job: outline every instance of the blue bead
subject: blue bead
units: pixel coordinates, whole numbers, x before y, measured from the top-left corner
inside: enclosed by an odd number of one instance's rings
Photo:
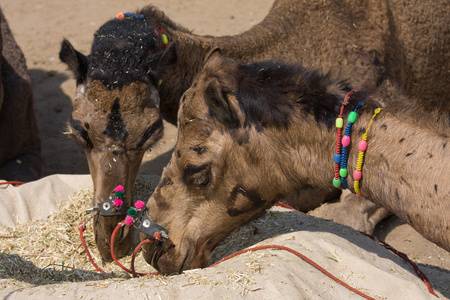
[[[334,154],[333,158],[335,163],[338,164],[340,164],[341,156],[340,154]]]

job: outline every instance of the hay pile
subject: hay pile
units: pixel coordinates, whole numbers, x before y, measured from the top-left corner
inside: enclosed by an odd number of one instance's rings
[[[127,274],[114,263],[102,264],[100,255],[95,245],[91,221],[88,224],[84,236],[95,262],[107,273],[103,274],[96,271],[88,259],[79,237],[78,224],[87,220],[90,214],[84,211],[91,206],[93,195],[93,187],[80,191],[60,206],[59,211],[51,214],[46,219],[33,221],[13,227],[6,227],[0,228],[0,278],[8,279],[0,281],[0,289],[13,285],[19,288],[28,286],[58,283],[66,281],[75,282],[79,281],[98,280],[109,278],[129,278]],[[135,186],[134,199],[148,199],[156,186],[157,182],[153,181],[145,181],[138,179]],[[155,272],[143,259],[136,259],[136,270],[144,272]],[[131,255],[119,260],[126,267],[130,267]]]

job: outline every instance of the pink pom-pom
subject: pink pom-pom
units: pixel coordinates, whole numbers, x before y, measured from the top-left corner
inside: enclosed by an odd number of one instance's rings
[[[140,200],[139,200],[137,201],[136,201],[135,205],[136,209],[140,210],[144,208],[145,206],[144,202]]]
[[[358,145],[358,147],[359,151],[363,151],[362,152],[366,150],[367,148],[367,142],[363,140],[361,140]]]
[[[350,137],[348,136],[343,136],[342,141],[342,146],[347,147],[350,143]]]
[[[353,179],[356,180],[360,180],[362,175],[361,171],[355,170],[353,173]]]
[[[125,224],[129,226],[131,226],[133,222],[133,217],[131,216],[127,216],[125,220]]]
[[[116,192],[123,192],[124,190],[123,186],[119,185],[113,190]]]
[[[123,200],[118,198],[119,199],[114,199],[113,204],[114,206],[118,207],[122,205],[123,204]]]

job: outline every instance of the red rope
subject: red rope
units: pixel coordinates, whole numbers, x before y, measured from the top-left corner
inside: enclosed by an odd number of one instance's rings
[[[24,182],[18,181],[8,181],[6,182],[0,182],[0,185],[4,185],[11,184],[21,185],[25,183]]]
[[[424,282],[428,289],[431,294],[439,298],[435,293],[431,286],[431,284],[428,278],[427,277],[412,260],[410,260],[408,256],[404,253],[397,250],[387,243],[378,239],[378,238],[360,231],[360,233],[368,237],[377,242],[398,256],[403,259],[412,266],[419,278]],[[282,207],[300,212],[302,212],[286,204],[281,202],[278,202],[274,204],[277,206]]]
[[[302,213],[302,212],[282,202],[279,202],[275,203],[275,206],[277,206],[289,209],[294,210],[298,212]]]
[[[94,261],[90,253],[84,238],[83,234],[86,228],[87,227],[83,224],[85,223],[80,223],[79,226],[79,232],[82,244],[87,254],[89,259],[92,264],[98,271],[102,273],[107,273],[99,267],[98,266]]]
[[[119,222],[112,234],[111,237],[111,245],[110,252],[111,250],[111,255],[116,264],[120,267],[125,271],[129,273],[134,277],[149,275],[151,274],[146,273],[136,273],[134,270],[134,264],[133,266],[134,260],[132,256],[132,270],[129,269],[124,266],[117,260],[115,255],[114,252],[114,239],[116,234],[118,230],[125,222],[126,221],[122,221],[120,222]],[[136,248],[135,251],[137,253],[138,248]],[[139,245],[143,244],[142,241]],[[136,255],[134,254],[133,254],[134,256]]]
[[[211,267],[215,266],[222,262],[232,258],[236,256],[247,252],[265,249],[278,249],[287,251],[299,257],[320,271],[324,274],[343,286],[349,290],[359,295],[364,298],[369,299],[375,299],[363,293],[350,286],[333,275],[327,271],[319,265],[307,257],[296,251],[290,248],[284,246],[278,245],[264,245],[266,246],[261,246],[242,250],[232,254],[218,261],[210,266]]]
[[[344,287],[366,299],[375,299],[350,286],[333,275],[312,260],[300,253],[290,248],[279,245],[265,245],[246,249],[236,252],[224,258],[209,266],[212,267],[217,265],[236,256],[247,252],[266,249],[278,249],[287,251],[297,256],[314,267],[333,280]],[[131,270],[125,267],[120,263],[119,263],[114,254],[114,241],[115,235],[120,227],[124,224],[125,221],[121,221],[116,227],[111,236],[111,255],[116,264],[134,277],[149,275],[158,275],[158,272],[148,273],[139,273],[135,272],[135,258],[140,248],[145,244],[151,242],[149,239],[142,241],[135,249],[132,256],[131,265]],[[406,254],[395,249],[384,241],[380,241],[375,237],[361,232],[361,233],[378,242],[386,248],[403,259],[412,266],[416,273],[426,285],[430,293],[438,298],[439,298],[432,288],[430,282],[426,276],[418,267],[414,262],[410,260]],[[106,273],[96,265],[91,256],[84,240],[83,235],[85,228],[84,224],[81,222],[79,226],[80,230],[80,235],[82,243],[91,262],[101,273]],[[277,206],[282,207],[300,212],[300,211],[282,202],[278,202],[274,204]]]
[[[368,237],[377,242],[398,256],[403,259],[409,264],[411,265],[420,279],[424,282],[427,287],[429,292],[433,295],[439,298],[439,297],[434,291],[428,278],[427,277],[412,260],[410,260],[408,256],[404,253],[397,250],[384,241],[382,241],[375,237],[371,235],[361,232],[364,235]]]
[[[307,257],[296,251],[290,248],[284,246],[278,245],[267,245],[245,249],[234,253],[224,258],[209,266],[209,267],[213,267],[221,263],[234,257],[247,252],[260,250],[267,249],[278,249],[287,251],[299,257],[335,281],[351,291],[359,295],[364,298],[373,300],[374,298],[370,297],[350,286],[333,275],[327,271],[319,265]],[[138,251],[141,246],[151,241],[147,239],[141,242],[136,248],[133,255],[131,263],[131,267],[134,275],[134,267],[135,257]],[[150,275],[156,275],[159,273],[157,272],[153,273],[148,274]]]
[[[147,275],[157,275],[160,273],[158,272],[149,273],[145,273],[142,275],[142,273],[136,273],[135,271],[135,267],[134,265],[136,256],[140,248],[145,244],[151,242],[149,239],[145,239],[147,240],[141,241],[141,242],[135,249],[132,256],[131,265],[131,269],[133,277],[138,277],[139,275],[137,274],[141,274],[140,276]]]

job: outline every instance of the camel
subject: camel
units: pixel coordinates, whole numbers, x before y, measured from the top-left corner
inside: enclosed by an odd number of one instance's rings
[[[164,274],[178,273],[186,269],[206,267],[209,261],[209,255],[216,245],[235,229],[260,216],[276,202],[283,201],[303,185],[332,191],[335,167],[336,129],[334,125],[346,96],[352,89],[349,84],[330,75],[295,64],[290,65],[275,61],[269,61],[244,64],[223,56],[217,51],[212,54],[198,78],[182,98],[178,117],[179,131],[176,146],[169,163],[164,170],[161,179],[147,204],[148,218],[168,230],[168,240],[146,244],[143,254],[147,262]],[[358,193],[399,216],[429,240],[450,251],[450,188],[447,183],[450,176],[450,128],[446,121],[450,116],[448,112],[430,112],[424,115],[422,105],[403,97],[385,100],[382,92],[353,91],[343,112],[344,120],[359,107],[349,137],[346,181],[350,191],[355,193],[353,174],[357,163],[359,142],[377,108],[382,108],[369,130]],[[141,240],[148,236],[141,233]]]
[[[34,103],[32,87],[26,64],[25,58],[20,48],[14,38],[5,17],[0,8],[0,52],[1,56],[0,65],[0,130],[2,133],[0,152],[0,178],[9,181],[17,181],[28,182],[38,179],[41,175],[41,142],[37,123],[34,111]]]
[[[95,34],[91,52],[87,57],[79,52],[66,40],[62,43],[60,57],[73,73],[77,83],[74,108],[68,129],[85,149],[94,183],[94,206],[107,198],[116,185],[123,185],[126,192],[125,199],[130,206],[134,181],[145,149],[151,149],[161,136],[162,126],[159,114],[167,121],[176,124],[180,97],[191,85],[211,51],[219,47],[224,54],[244,62],[275,58],[290,62],[300,62],[311,68],[333,69],[339,77],[346,78],[356,88],[375,89],[383,85],[386,98],[402,95],[419,97],[431,107],[438,105],[445,107],[449,104],[446,88],[450,82],[450,75],[442,65],[448,65],[449,41],[445,11],[445,1],[437,1],[426,5],[409,1],[365,1],[348,0],[343,2],[326,1],[277,0],[264,20],[244,33],[233,36],[214,37],[197,35],[170,20],[163,12],[152,6],[145,7],[134,14],[123,14],[105,23]],[[303,211],[315,208],[325,201],[339,197],[339,191],[324,193],[305,186],[298,194],[297,208]],[[105,220],[100,216],[94,227],[98,246],[104,260],[109,261],[109,236],[118,220]],[[141,113],[145,104],[141,104],[143,95],[138,92],[132,96],[132,90],[139,91],[146,88],[151,90],[154,108],[150,114]],[[379,220],[390,212],[384,211],[365,226],[365,217],[354,225],[369,232]],[[353,214],[348,211],[353,205],[351,200],[344,210],[345,214],[335,216],[335,220],[345,223]],[[122,235],[123,243],[117,242],[117,254],[124,253],[129,239]],[[113,107],[112,103],[122,89],[127,89],[128,98],[122,99]],[[150,127],[157,128],[145,146],[135,142],[149,136]],[[120,151],[127,159],[117,160],[115,152]],[[142,89],[128,88],[132,85],[140,85]],[[107,130],[108,121],[112,125],[113,130]],[[119,118],[123,114],[129,114],[130,118]],[[304,198],[311,198],[313,203],[307,203]]]

